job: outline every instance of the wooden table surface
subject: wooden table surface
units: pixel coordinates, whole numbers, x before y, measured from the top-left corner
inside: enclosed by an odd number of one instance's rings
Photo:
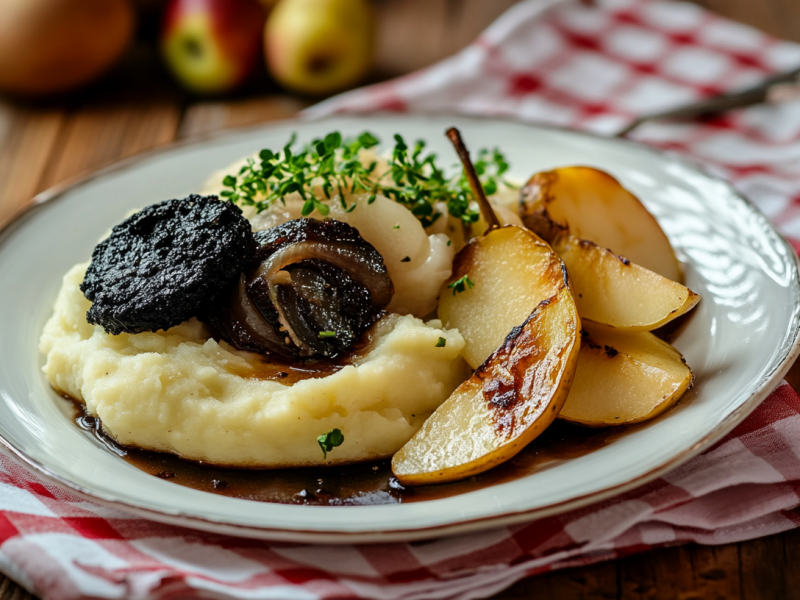
[[[32,105],[0,99],[0,221],[48,187],[108,163],[166,143],[213,130],[289,117],[311,102],[289,96],[265,84],[254,86],[235,98],[222,101],[204,101],[186,97],[168,80],[148,45],[138,44],[121,67],[95,86],[73,96]],[[696,599],[714,598],[775,600],[800,597],[800,530],[760,539],[717,547],[685,546],[656,550],[588,567],[571,569],[528,579],[497,595],[496,599]],[[514,0],[384,0],[379,3],[379,44],[375,79],[399,74],[424,66],[464,46]],[[800,41],[800,0],[700,0],[703,5],[733,19],[754,25],[772,34]],[[29,594],[9,579],[0,576],[0,600],[32,598]],[[791,381],[800,383],[800,375],[793,371]]]

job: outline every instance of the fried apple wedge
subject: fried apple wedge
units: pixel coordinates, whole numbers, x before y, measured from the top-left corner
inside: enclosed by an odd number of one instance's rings
[[[393,473],[402,484],[411,486],[441,483],[466,478],[487,470],[511,458],[549,426],[561,410],[574,375],[580,346],[580,321],[570,289],[564,283],[554,296],[540,303],[521,326],[515,328],[489,357],[425,422],[420,430],[392,458]]]
[[[573,282],[573,290],[581,319],[617,329],[628,333],[654,330],[691,310],[701,300],[699,296],[683,285],[642,267],[594,243],[566,233],[558,235],[552,243],[552,247],[566,265]]]
[[[560,419],[592,427],[601,427],[634,424],[656,417],[675,404],[693,383],[693,374],[681,355],[675,348],[650,333],[626,334],[600,329],[584,323],[584,333],[575,376],[568,398],[559,415]]]
[[[474,370],[498,347],[513,328],[521,324],[542,301],[555,295],[569,281],[563,263],[546,242],[529,230],[515,226],[506,226],[490,230],[484,235],[470,241],[454,258],[452,278],[441,288],[438,315],[446,328],[458,328],[466,343],[462,355]]]
[[[634,195],[627,190],[612,176],[598,169],[577,166],[557,169],[533,175],[523,188],[520,197],[520,215],[526,226],[538,232],[541,225],[536,222],[543,217],[554,221],[579,238],[589,240],[671,280],[679,282],[683,280],[679,264],[669,241],[656,220]]]

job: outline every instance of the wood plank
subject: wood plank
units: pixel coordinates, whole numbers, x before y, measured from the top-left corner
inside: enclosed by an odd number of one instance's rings
[[[783,576],[786,581],[786,589],[790,597],[800,598],[800,568],[797,567],[800,565],[800,528],[782,533],[779,537],[783,540],[784,547],[782,556],[773,558],[779,560],[784,570]]]
[[[444,47],[448,55],[454,53],[472,43],[480,34],[486,28],[509,8],[519,0],[494,0],[490,2],[483,0],[463,0],[451,3],[451,13],[453,22],[448,40],[449,44]]]
[[[470,44],[490,24],[518,0],[418,0],[386,0],[376,5],[377,11],[376,55],[374,65],[375,74],[380,77],[390,77],[407,73],[428,66],[453,54]]]
[[[714,12],[733,20],[742,22],[762,30],[777,37],[800,42],[800,2],[794,0],[693,0],[692,1]]]
[[[800,360],[797,360],[790,368],[788,372],[785,377],[786,380],[796,392],[800,393]]]
[[[797,568],[786,561],[784,541],[784,535],[774,535],[740,544],[739,549],[741,564],[740,570],[742,598],[749,599],[765,599],[797,597],[800,592],[798,588],[788,588],[786,575],[787,571]]]
[[[539,600],[600,600],[620,598],[626,600],[657,600],[670,598],[715,600],[741,597],[739,551],[738,544],[720,546],[700,546],[692,545],[670,548],[663,548],[627,557],[618,561],[558,571],[524,580],[496,596],[492,600],[518,600],[532,598]],[[800,546],[800,535],[798,535],[798,550]]]
[[[56,146],[55,154],[50,167],[42,177],[42,186],[47,187],[121,159],[172,141],[177,135],[182,107],[173,100],[166,98],[157,98],[152,100],[129,101],[109,106],[101,104],[78,109],[67,116]]]
[[[42,190],[42,176],[50,165],[55,144],[64,122],[63,112],[51,109],[35,110],[13,105],[0,105],[0,221],[14,213],[37,193]]]
[[[610,561],[579,568],[573,568],[557,571],[526,579],[515,586],[524,589],[525,593],[521,598],[533,598],[544,600],[615,600],[619,595],[618,582],[619,574],[619,567],[617,561]]]
[[[796,42],[800,42],[800,4],[795,0],[774,0],[774,4],[772,4],[772,10],[783,25],[777,31],[779,36]]]
[[[681,569],[685,569],[687,565],[682,564],[680,548],[665,548],[655,552],[647,552],[630,556],[619,562],[620,572],[620,598],[627,600],[652,600],[658,598],[677,598],[681,588],[676,576]]]
[[[734,544],[714,547],[691,545],[660,549],[630,556],[620,561],[620,598],[626,600],[651,600],[671,598],[680,598],[684,600],[701,599],[711,600],[740,597],[740,567],[738,547]]]
[[[692,591],[696,597],[712,599],[737,598],[741,596],[740,579],[740,558],[737,544],[730,544],[722,546],[688,546],[684,548],[685,556],[687,562],[682,571],[691,566]],[[686,594],[686,590],[682,590],[682,594]]]
[[[37,597],[31,594],[12,580],[0,575],[0,597],[3,600],[37,600]]]
[[[376,47],[374,67],[379,77],[390,77],[403,74],[426,66],[447,55],[451,47],[446,39],[449,34],[448,0],[390,0],[376,4],[377,26],[376,38],[379,42]]]
[[[310,101],[282,95],[247,99],[231,102],[203,102],[192,105],[186,111],[180,129],[180,137],[184,138],[205,134],[219,129],[244,126],[294,117],[299,111],[310,105]]]

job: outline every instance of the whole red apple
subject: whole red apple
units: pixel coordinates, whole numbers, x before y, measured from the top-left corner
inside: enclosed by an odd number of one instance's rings
[[[189,90],[203,94],[216,94],[232,90],[242,84],[256,69],[259,63],[265,15],[265,11],[257,0],[171,0],[165,11],[161,39],[161,48],[165,61],[176,78]]]

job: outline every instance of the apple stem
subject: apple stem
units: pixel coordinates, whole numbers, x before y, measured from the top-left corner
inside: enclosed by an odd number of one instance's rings
[[[486,196],[468,152],[459,132],[455,127],[451,127],[446,131],[446,135],[453,145],[464,167],[466,176],[474,195],[479,203],[480,210],[484,219],[488,225],[487,232],[502,226]]]

